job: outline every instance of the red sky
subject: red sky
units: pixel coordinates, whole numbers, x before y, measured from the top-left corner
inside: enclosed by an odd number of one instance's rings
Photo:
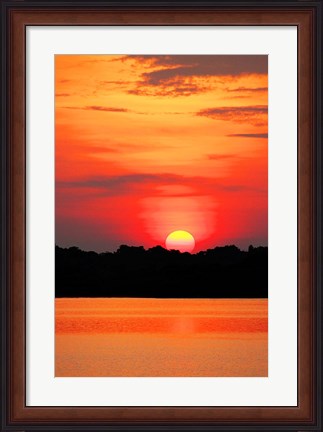
[[[167,235],[174,230],[187,230],[195,237],[196,251],[232,243],[244,249],[250,245],[267,245],[268,205],[268,158],[267,121],[268,93],[267,56],[175,55],[167,56],[57,55],[55,59],[56,163],[56,244],[64,247],[77,246],[85,250],[114,251],[120,244],[141,245],[147,248],[158,244],[164,246]]]

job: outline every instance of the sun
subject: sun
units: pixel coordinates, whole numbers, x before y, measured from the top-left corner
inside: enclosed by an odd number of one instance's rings
[[[195,246],[195,240],[193,236],[189,232],[181,230],[178,230],[171,233],[167,236],[165,244],[166,244],[166,248],[169,250],[173,249],[178,250],[181,252],[192,252]]]

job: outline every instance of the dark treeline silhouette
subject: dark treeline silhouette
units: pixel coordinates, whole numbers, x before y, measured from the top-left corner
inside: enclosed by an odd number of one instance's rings
[[[268,247],[249,247],[248,251],[242,251],[235,246],[217,247],[193,254],[176,251],[169,251],[160,246],[146,250],[142,247],[135,247],[123,245],[115,252],[98,253],[83,251],[76,247],[64,248],[56,246],[55,278],[56,292],[56,297],[130,297],[163,298],[266,298],[268,294]]]

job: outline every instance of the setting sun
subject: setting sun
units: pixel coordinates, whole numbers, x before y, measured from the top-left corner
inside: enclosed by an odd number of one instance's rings
[[[195,245],[195,241],[194,238],[189,232],[181,230],[177,230],[169,234],[166,239],[166,246],[168,250],[175,249],[175,250],[179,250],[181,252],[190,252],[194,249]]]

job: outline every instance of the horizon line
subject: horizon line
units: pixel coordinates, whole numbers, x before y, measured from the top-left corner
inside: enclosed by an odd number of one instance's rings
[[[216,249],[216,248],[235,247],[240,251],[244,252],[248,252],[250,247],[255,249],[260,247],[268,249],[268,245],[261,245],[255,246],[251,244],[245,249],[240,248],[234,244],[228,244],[219,246],[215,246],[211,248],[204,249],[197,252],[182,252],[177,249],[169,249],[159,244],[146,249],[143,245],[135,246],[137,245],[120,244],[116,250],[112,251],[107,250],[100,252],[93,250],[85,250],[78,246],[72,245],[74,246],[67,246],[63,247],[55,243],[55,248],[58,247],[62,249],[76,248],[83,252],[93,252],[97,254],[102,254],[109,253],[113,254],[117,253],[121,246],[125,246],[131,248],[136,248],[138,249],[143,248],[145,252],[155,248],[159,247],[168,252],[177,252],[181,254],[197,255],[198,253],[205,252]]]

